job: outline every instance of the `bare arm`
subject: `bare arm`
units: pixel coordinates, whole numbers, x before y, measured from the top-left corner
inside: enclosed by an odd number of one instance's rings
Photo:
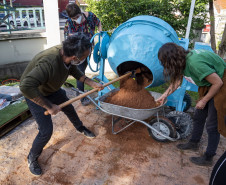
[[[93,88],[99,88],[99,90],[102,90],[104,88],[102,84],[96,82],[89,78],[84,75],[85,76],[83,76],[78,80],[82,82],[83,82],[88,85],[92,87]]]
[[[215,96],[223,84],[223,82],[221,78],[215,73],[213,73],[205,77],[205,78],[208,82],[212,84],[207,94],[196,104],[196,108],[199,109],[203,109],[208,101]]]
[[[167,90],[163,93],[161,97],[156,100],[156,102],[159,102],[161,106],[163,104],[165,99],[177,89],[180,85],[182,81],[182,76],[181,78],[177,80],[174,84],[171,83]]]
[[[167,97],[168,96],[174,92],[180,85],[181,84],[181,80],[179,80],[174,84],[170,84],[169,88],[167,89],[163,95]]]

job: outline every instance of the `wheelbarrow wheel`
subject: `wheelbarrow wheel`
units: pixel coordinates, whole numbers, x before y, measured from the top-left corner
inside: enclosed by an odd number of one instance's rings
[[[174,124],[168,119],[164,117],[159,117],[157,120],[157,117],[154,117],[149,123],[149,124],[161,133],[165,135],[166,136],[173,138],[176,138],[177,134]],[[166,142],[169,140],[159,134],[153,130],[149,128],[148,129],[149,135],[156,140],[162,142]]]
[[[193,121],[190,115],[184,112],[176,111],[171,111],[173,112],[169,112],[166,116],[174,124],[176,129],[180,136],[180,139],[185,139],[189,137],[190,136],[193,129]]]

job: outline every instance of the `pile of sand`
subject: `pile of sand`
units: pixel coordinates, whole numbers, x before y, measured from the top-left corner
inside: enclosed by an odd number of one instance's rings
[[[145,88],[145,78],[146,77],[142,76],[143,80],[138,79],[134,79],[130,77],[120,80],[120,90],[114,93],[110,96],[105,99],[105,102],[113,104],[122,106],[127,107],[138,109],[148,109],[156,107],[156,103],[153,97]]]

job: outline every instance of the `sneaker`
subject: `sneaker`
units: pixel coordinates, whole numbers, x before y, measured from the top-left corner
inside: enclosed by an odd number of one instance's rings
[[[182,144],[178,144],[176,147],[181,150],[188,150],[197,151],[198,149],[198,143],[196,143],[189,141],[188,143]]]
[[[86,97],[85,97],[81,99],[81,104],[84,106],[86,106],[90,104],[92,102]]]
[[[33,175],[40,176],[42,174],[42,170],[39,164],[38,165],[37,157],[35,160],[31,160],[31,158],[29,154],[27,158],[28,160],[28,166],[30,170],[30,171]]]
[[[89,130],[84,126],[81,126],[78,130],[79,132],[83,134],[88,138],[92,138],[96,137],[94,133]]]
[[[213,157],[209,157],[204,154],[205,155],[203,155],[199,157],[190,157],[190,161],[195,164],[201,166],[212,166],[213,162]]]

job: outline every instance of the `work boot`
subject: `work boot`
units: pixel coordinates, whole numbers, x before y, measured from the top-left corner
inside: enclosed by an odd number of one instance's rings
[[[198,143],[193,142],[189,141],[188,143],[182,144],[178,144],[176,147],[181,150],[188,150],[197,151],[198,149]]]
[[[199,157],[190,157],[190,161],[195,164],[201,166],[212,166],[213,162],[213,156],[208,156],[205,154]]]
[[[37,161],[38,157],[34,157],[36,158],[32,157],[32,156],[30,153],[27,158],[28,160],[28,164],[30,171],[33,175],[40,176],[42,174],[42,170],[39,164],[38,163],[38,159]]]
[[[84,106],[86,106],[90,104],[92,102],[86,97],[85,97],[81,99],[81,104]]]
[[[84,126],[81,126],[81,127],[77,129],[80,133],[84,134],[87,138],[92,138],[96,137],[95,134],[88,129]]]

